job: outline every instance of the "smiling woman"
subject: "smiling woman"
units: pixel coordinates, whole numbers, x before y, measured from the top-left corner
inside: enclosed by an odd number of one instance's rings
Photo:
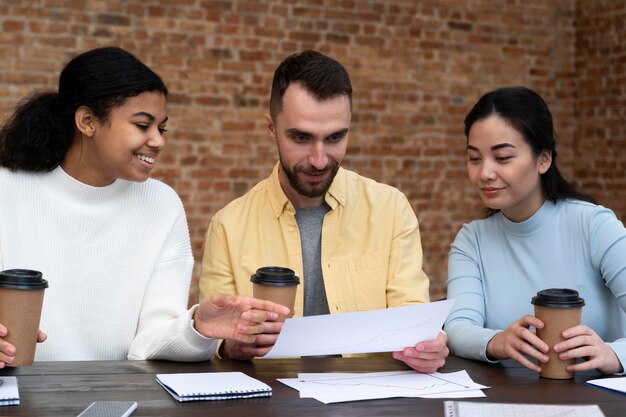
[[[129,53],[119,48],[107,47],[92,50],[79,55],[69,62],[60,75],[58,92],[39,93],[25,100],[0,130],[0,269],[24,268],[39,270],[50,284],[44,300],[41,327],[53,336],[37,349],[35,360],[171,359],[188,361],[208,359],[214,352],[219,337],[251,343],[262,330],[264,321],[289,312],[286,308],[252,298],[216,295],[187,310],[188,291],[193,263],[183,203],[170,187],[149,177],[163,146],[167,120],[166,107],[167,88],[159,76]],[[0,323],[0,369],[15,359],[15,347],[2,338],[12,331]],[[47,336],[41,331],[37,339],[42,343]]]
[[[523,221],[536,212],[543,203],[544,197],[540,177],[550,167],[552,156],[550,151],[543,149],[537,157],[522,135],[517,131],[504,119],[496,115],[492,115],[483,119],[476,121],[470,129],[467,148],[468,152],[468,159],[467,168],[470,181],[474,186],[482,199],[489,208],[501,210],[506,217],[513,221]]]
[[[626,353],[626,229],[611,211],[594,203],[592,198],[580,192],[560,174],[556,164],[557,153],[551,113],[543,99],[534,91],[521,87],[499,89],[482,96],[465,118],[468,178],[489,210],[486,218],[464,225],[451,246],[448,273],[448,298],[457,300],[445,325],[451,350],[460,356],[487,361],[513,359],[537,373],[549,359],[547,352],[557,352],[561,360],[580,360],[577,364],[567,366],[570,372],[594,369],[607,374],[624,371]],[[563,341],[550,346],[538,337],[533,329],[542,328],[544,323],[532,314],[531,297],[546,288],[570,288],[578,291],[586,303],[581,325],[565,330]]]
[[[112,108],[106,121],[100,121],[87,106],[79,106],[75,117],[77,128],[80,134],[73,143],[61,165],[66,172],[80,181],[93,186],[106,186],[119,178],[132,181],[146,181],[155,165],[156,158],[164,144],[165,125],[167,121],[165,96],[158,92],[144,92],[134,97],[130,97],[122,104]]]

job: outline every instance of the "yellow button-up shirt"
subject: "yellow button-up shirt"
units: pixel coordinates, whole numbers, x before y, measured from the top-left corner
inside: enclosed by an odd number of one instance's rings
[[[406,197],[395,188],[361,176],[353,172],[340,168],[324,199],[331,209],[324,217],[321,242],[321,266],[330,313],[336,313],[380,309],[429,301],[428,289],[429,281],[422,269],[422,250],[417,219]],[[269,178],[263,180],[243,196],[233,201],[214,215],[206,234],[200,282],[200,299],[217,292],[252,296],[251,276],[262,266],[282,266],[291,268],[304,281],[300,235],[295,216],[295,209],[285,194],[279,182],[277,164]],[[303,285],[299,285],[296,297],[295,316],[303,316]]]

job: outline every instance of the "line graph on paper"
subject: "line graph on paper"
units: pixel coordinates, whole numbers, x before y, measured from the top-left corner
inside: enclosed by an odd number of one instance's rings
[[[374,344],[384,346],[386,340],[396,340],[408,335],[415,335],[419,334],[419,329],[423,329],[430,322],[427,320],[424,320],[414,325],[385,329],[373,334],[365,331],[358,335],[364,337],[364,339],[355,341],[351,339],[348,343],[333,343],[332,339],[325,344],[322,349],[317,349],[313,346],[307,349],[307,355],[316,355],[329,354],[328,351],[340,353],[341,352],[362,353],[373,352],[370,347]],[[404,347],[411,346],[419,341],[414,337],[406,340],[410,340]],[[382,351],[390,351],[389,348],[381,347]],[[339,342],[346,340],[339,339]]]
[[[465,391],[480,390],[488,387],[478,384],[471,380],[466,371],[461,371],[446,373],[421,374],[413,371],[395,371],[389,372],[362,373],[298,374],[296,389],[306,392],[314,397],[338,396],[345,396],[364,399],[401,396],[408,397],[428,396],[434,394],[448,393]]]
[[[370,376],[353,376],[322,379],[307,379],[305,382],[316,385],[350,387],[356,388],[356,387],[400,390],[408,390],[423,393],[426,391],[441,390],[440,388],[461,388],[465,389],[470,388],[466,385],[462,384],[433,375],[425,374],[416,374],[412,371],[404,372],[405,371],[393,374]]]
[[[525,404],[487,403],[478,403],[458,401],[445,401],[444,406],[446,417],[554,417],[603,417],[604,415],[597,405],[569,405]]]
[[[273,348],[265,357],[311,356],[324,355],[398,351],[422,341],[432,340],[436,338],[453,304],[452,299],[436,302],[378,310],[304,317],[292,319],[286,321]]]

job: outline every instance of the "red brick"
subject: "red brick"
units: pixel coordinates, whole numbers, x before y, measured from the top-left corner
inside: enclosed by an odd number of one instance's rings
[[[117,44],[136,54],[163,77],[170,89],[167,144],[155,176],[172,185],[180,194],[188,214],[194,256],[199,263],[203,236],[212,214],[269,174],[277,158],[275,145],[267,136],[264,122],[273,70],[288,54],[309,47],[334,56],[349,69],[355,91],[350,142],[344,165],[373,178],[400,187],[418,213],[424,247],[424,267],[430,279],[433,299],[445,295],[446,255],[451,242],[462,223],[473,219],[482,205],[465,177],[463,118],[480,95],[500,85],[527,85],[543,94],[552,109],[561,143],[559,161],[562,171],[578,180],[578,184],[596,196],[622,219],[626,218],[626,204],[621,197],[626,191],[626,139],[624,88],[626,84],[626,12],[620,2],[568,0],[560,2],[528,0],[523,3],[477,0],[472,3],[394,0],[323,0],[267,2],[248,0],[168,0],[147,4],[117,0],[95,2],[87,9],[81,0],[44,0],[41,7],[27,7],[21,2],[1,2],[0,61],[0,115],[7,115],[20,97],[32,91],[55,87],[59,71],[68,58],[87,48]]]

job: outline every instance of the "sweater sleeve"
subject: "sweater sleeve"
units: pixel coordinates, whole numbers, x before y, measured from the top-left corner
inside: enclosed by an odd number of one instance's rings
[[[623,311],[626,312],[626,256],[626,230],[623,225],[615,216],[612,211],[605,208],[600,208],[592,214],[589,224],[589,236],[591,256],[594,264],[598,269],[605,283]],[[604,341],[613,349],[625,370],[622,374],[626,374],[626,336],[615,340]],[[618,329],[619,333],[624,334],[624,329]]]
[[[199,361],[208,359],[213,355],[218,341],[200,335],[193,327],[192,317],[196,307],[186,310],[193,262],[185,214],[181,204],[179,215],[173,225],[153,272],[143,300],[136,335],[129,350],[128,359],[161,359],[183,361]]]
[[[485,298],[482,275],[480,267],[480,258],[478,238],[472,230],[471,224],[463,226],[451,246],[448,265],[448,298],[455,300],[454,306],[445,324],[444,328],[448,336],[448,343],[453,353],[464,358],[493,362],[487,358],[486,352],[487,344],[500,330],[484,328],[486,320],[485,305]]]

